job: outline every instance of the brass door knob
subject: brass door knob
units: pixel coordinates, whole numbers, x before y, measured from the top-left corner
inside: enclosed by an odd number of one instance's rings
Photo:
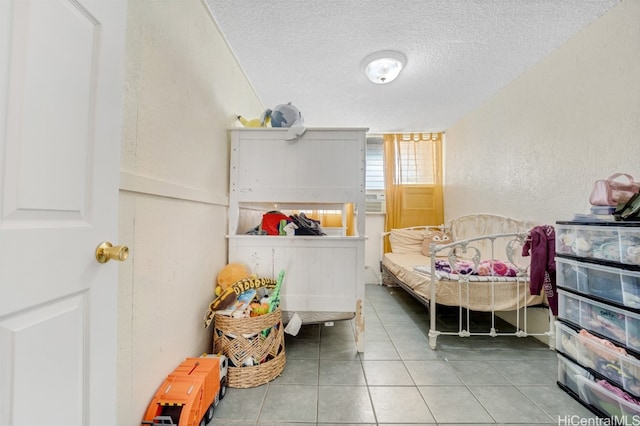
[[[114,246],[109,242],[102,242],[96,249],[95,255],[96,259],[99,263],[105,263],[109,261],[109,260],[124,261],[128,258],[129,250],[127,246]]]

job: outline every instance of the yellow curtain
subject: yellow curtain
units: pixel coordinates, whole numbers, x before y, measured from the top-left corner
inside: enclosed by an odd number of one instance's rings
[[[384,144],[385,190],[386,202],[386,211],[385,230],[421,225],[440,225],[444,222],[442,145],[443,133],[408,133],[404,134],[383,134]],[[387,239],[384,249],[387,253],[390,249]]]

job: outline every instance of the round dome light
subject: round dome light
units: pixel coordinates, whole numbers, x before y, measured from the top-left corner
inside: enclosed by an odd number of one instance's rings
[[[379,84],[386,84],[396,79],[406,64],[406,57],[401,53],[394,51],[381,51],[372,54],[366,57],[362,64],[363,69],[368,79],[374,83]]]

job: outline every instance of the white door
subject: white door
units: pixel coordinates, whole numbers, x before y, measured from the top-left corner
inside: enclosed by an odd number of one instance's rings
[[[105,0],[1,0],[0,5],[0,426],[77,425],[116,425],[116,342],[117,262],[101,264],[96,261],[95,249],[105,239],[117,244],[119,153],[120,148],[126,14],[126,1]]]

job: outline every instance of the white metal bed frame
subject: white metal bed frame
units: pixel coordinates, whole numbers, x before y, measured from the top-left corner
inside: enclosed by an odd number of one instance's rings
[[[524,233],[509,233],[478,237],[451,243],[446,245],[440,245],[432,244],[430,248],[431,272],[430,325],[429,336],[430,348],[435,349],[438,335],[457,335],[461,337],[468,337],[474,335],[484,335],[493,337],[506,336],[526,337],[531,336],[547,336],[549,340],[550,349],[555,349],[554,328],[554,317],[549,310],[549,330],[543,333],[529,333],[527,311],[528,305],[526,296],[521,306],[520,299],[521,283],[529,283],[529,262],[525,265],[518,265],[514,258],[517,249],[521,249],[528,235]],[[480,250],[472,243],[483,241],[491,241],[491,256],[487,259],[496,259],[495,252],[495,241],[500,238],[508,238],[506,253],[507,258],[518,270],[516,277],[516,298],[517,302],[515,332],[497,332],[495,326],[496,311],[493,309],[495,280],[490,281],[492,302],[491,319],[491,329],[487,332],[470,332],[470,308],[462,308],[462,303],[459,304],[459,329],[457,333],[440,331],[436,329],[436,306],[437,302],[436,291],[437,274],[434,273],[436,259],[440,253],[446,253],[449,264],[453,267],[460,259],[460,255],[472,252],[471,260],[476,271],[483,258]],[[474,285],[470,280],[470,275],[458,274],[459,297],[462,297],[462,286]],[[467,310],[466,325],[463,321],[463,310]],[[468,305],[469,291],[466,291]],[[522,308],[523,315],[519,314]]]
[[[436,349],[438,335],[456,335],[460,337],[481,336],[488,336],[492,337],[507,336],[523,337],[532,336],[547,336],[550,349],[555,349],[555,318],[549,309],[549,330],[538,333],[529,332],[527,311],[529,307],[526,296],[523,299],[525,303],[521,304],[521,284],[529,282],[529,261],[526,265],[518,264],[515,260],[517,250],[521,249],[529,233],[507,233],[482,236],[453,242],[445,245],[437,244],[430,244],[430,297],[427,304],[421,295],[413,294],[412,289],[388,271],[393,277],[394,281],[428,307],[430,316],[429,335],[429,344],[432,349]],[[459,299],[458,308],[458,331],[443,331],[437,329],[436,315],[438,302],[436,289],[439,278],[436,272],[436,258],[446,258],[452,268],[460,259],[473,262],[474,270],[478,269],[479,264],[482,260],[504,258],[503,256],[496,257],[495,242],[502,239],[506,239],[506,255],[508,260],[517,270],[516,282],[517,294],[515,332],[499,332],[496,328],[496,313],[494,301],[495,281],[479,283],[469,279],[472,275],[458,274],[457,282]],[[491,328],[485,332],[470,332],[470,314],[474,311],[469,308],[469,291],[463,291],[465,286],[479,285],[491,285]],[[478,245],[490,241],[490,257],[483,257]],[[430,229],[443,231],[447,228],[443,226],[416,226],[402,229]],[[388,236],[390,232],[382,233],[382,242]],[[467,300],[463,303],[463,293],[465,293]]]

